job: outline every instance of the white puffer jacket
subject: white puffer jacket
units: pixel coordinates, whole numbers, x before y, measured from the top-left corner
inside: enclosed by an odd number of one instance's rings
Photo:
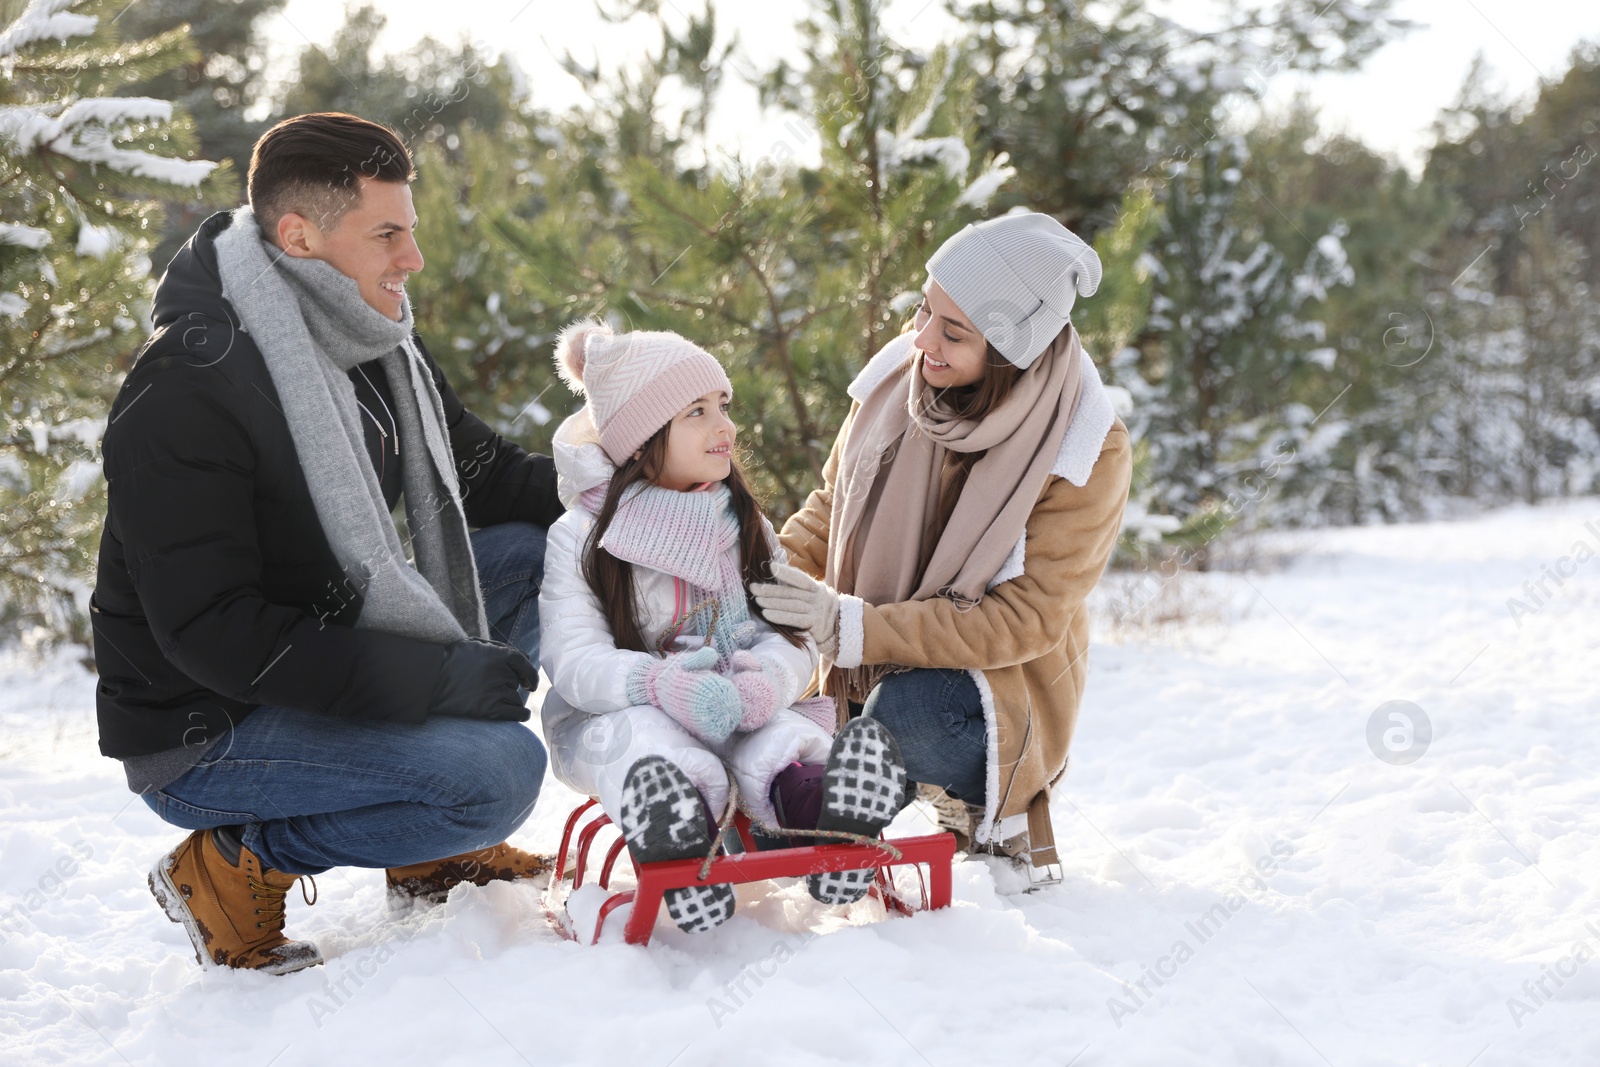
[[[700,790],[713,816],[722,814],[729,798],[727,773],[732,771],[748,809],[758,822],[775,826],[768,793],[776,775],[793,762],[824,764],[832,737],[818,725],[788,708],[797,701],[817,667],[817,649],[811,640],[797,648],[759,618],[754,619],[759,634],[750,651],[783,666],[789,692],[779,692],[781,710],[763,727],[715,746],[694,737],[656,707],[633,705],[627,693],[630,672],[655,658],[648,653],[617,648],[601,605],[582,574],[582,554],[596,518],[582,504],[581,493],[610,479],[615,470],[600,448],[586,408],[567,420],[557,432],[553,448],[561,499],[569,511],[550,527],[540,599],[541,665],[553,688],[544,697],[541,719],[555,777],[574,790],[598,797],[609,815],[618,816],[622,783],[631,764],[644,755],[659,754],[677,764]],[[684,583],[663,571],[634,566],[641,633],[649,644],[657,643],[683,610]],[[704,644],[703,636],[684,636],[672,645],[676,651]]]

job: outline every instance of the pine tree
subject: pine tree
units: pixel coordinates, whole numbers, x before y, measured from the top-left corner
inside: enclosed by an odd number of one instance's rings
[[[1258,126],[1248,137],[1252,157],[1246,172],[1260,201],[1264,229],[1279,247],[1305,247],[1301,234],[1320,234],[1337,225],[1346,231],[1340,240],[1358,284],[1331,288],[1315,310],[1335,360],[1298,377],[1286,398],[1322,413],[1316,427],[1331,447],[1311,476],[1285,475],[1275,484],[1281,496],[1293,498],[1297,523],[1398,521],[1423,512],[1425,498],[1437,495],[1436,472],[1441,457],[1430,454],[1427,411],[1438,400],[1432,375],[1438,354],[1432,351],[1435,309],[1430,307],[1427,289],[1435,269],[1420,251],[1435,247],[1453,209],[1436,191],[1423,187],[1400,166],[1348,137],[1324,135],[1310,106],[1299,100],[1283,116]]]
[[[1227,118],[1264,96],[1274,78],[1283,71],[1349,70],[1412,23],[1393,17],[1394,0],[1364,0],[1335,4],[1320,0],[1287,0],[1267,6],[1225,5],[1219,25],[1202,30],[1181,24],[1176,6],[1168,13],[1136,0],[1089,4],[1074,0],[956,0],[949,6],[971,31],[963,46],[977,75],[978,142],[987,152],[1007,152],[1018,173],[1002,201],[1055,215],[1090,239],[1112,221],[1123,192],[1139,178],[1162,181],[1167,162],[1191,158],[1222,134]]]
[[[596,111],[564,119],[559,156],[571,164],[522,201],[488,213],[495,234],[508,235],[519,257],[512,278],[544,308],[611,316],[622,328],[677,330],[721,357],[734,382],[743,446],[760,458],[753,472],[773,512],[787,514],[820,482],[822,463],[848,405],[846,386],[870,356],[901,328],[917,298],[927,257],[945,237],[978,216],[1009,172],[1002,159],[975,159],[971,147],[970,77],[952,51],[916,56],[882,36],[879,3],[823,3],[801,30],[812,63],[802,70],[776,70],[765,80],[766,100],[790,113],[789,136],[763,158],[707,167],[695,111],[663,122],[659,114],[659,86],[677,72],[685,38],[668,36],[644,75],[596,79]],[[820,163],[802,167],[801,149],[812,138],[820,139]]]
[[[1074,306],[1073,321],[1085,347],[1096,360],[1118,415],[1143,428],[1134,414],[1154,393],[1137,371],[1142,354],[1134,342],[1145,333],[1151,306],[1154,281],[1147,249],[1161,228],[1162,213],[1149,183],[1141,183],[1125,193],[1118,208],[1116,224],[1100,232],[1094,246],[1102,264],[1102,282],[1093,297]],[[1115,563],[1139,560],[1162,551],[1157,547],[1172,534],[1182,536],[1183,522],[1169,513],[1160,483],[1155,480],[1149,441],[1133,436],[1133,474]]]
[[[426,38],[401,54],[375,58],[371,47],[385,20],[374,7],[352,8],[330,45],[305,49],[282,112],[343,110],[392,126],[413,153],[419,176],[412,190],[419,219],[417,238],[427,266],[408,283],[420,331],[466,405],[523,447],[549,453],[553,414],[546,405],[559,405],[548,355],[553,332],[578,312],[560,301],[548,308],[548,292],[527,289],[520,277],[530,266],[486,212],[506,211],[521,219],[549,210],[554,203],[574,227],[590,214],[571,178],[589,174],[594,162],[612,150],[601,141],[586,137],[581,151],[565,152],[566,134],[526,100],[526,79],[509,55],[490,56],[471,42],[450,47]]]
[[[4,192],[0,239],[0,384],[4,433],[0,440],[0,619],[33,635],[68,632],[83,640],[85,583],[103,516],[103,484],[98,477],[97,444],[111,397],[143,337],[149,289],[149,251],[161,225],[154,197],[213,198],[233,180],[225,168],[191,158],[193,131],[168,101],[114,95],[119,89],[197,58],[183,28],[138,41],[120,42],[111,23],[119,5],[101,0],[33,0],[0,30],[0,185]]]
[[[297,74],[280,105],[282,117],[317,111],[343,111],[391,126],[414,152],[423,144],[441,144],[457,163],[461,132],[477,129],[498,137],[505,122],[516,122],[519,73],[510,57],[492,59],[473,44],[445,45],[427,36],[400,56],[375,57],[371,49],[387,20],[376,7],[366,5],[352,9],[329,47],[309,47],[300,56]]]
[[[192,124],[202,158],[232,161],[236,173],[242,175],[247,168],[254,143],[267,127],[270,116],[246,117],[265,97],[265,40],[260,28],[266,17],[279,11],[287,0],[137,0],[117,16],[116,27],[124,38],[141,40],[187,24],[195,50],[194,58],[156,77],[126,86],[124,93],[175,101]],[[154,272],[160,272],[203,220],[205,205],[188,197],[163,201],[164,222],[162,239],[151,254]]]
[[[1458,102],[1440,119],[1439,140],[1429,159],[1423,182],[1446,197],[1454,210],[1450,227],[1431,251],[1433,258],[1448,266],[1430,281],[1429,303],[1436,308],[1438,360],[1425,367],[1429,456],[1440,488],[1453,494],[1535,502],[1548,497],[1595,491],[1600,479],[1600,327],[1592,295],[1600,277],[1600,259],[1592,240],[1600,225],[1600,199],[1593,191],[1592,173],[1600,157],[1600,126],[1589,118],[1588,103],[1600,78],[1600,55],[1593,46],[1576,50],[1566,76],[1542,88],[1530,109],[1481,89],[1486,73],[1481,63],[1470,72]]]
[[[1148,188],[1169,224],[1200,224],[1193,212],[1194,174],[1212,166],[1236,114],[1260,102],[1279,72],[1349,69],[1410,24],[1392,17],[1393,0],[1332,5],[1316,0],[1296,0],[1268,6],[1228,6],[1221,23],[1202,32],[1140,2],[1086,4],[1071,0],[971,0],[950,5],[971,31],[961,48],[976,72],[977,140],[989,151],[1007,153],[1017,173],[997,202],[1049,212],[1100,246],[1100,234],[1124,228],[1128,189]],[[1202,544],[1231,520],[1225,467],[1241,462],[1243,444],[1228,426],[1241,416],[1190,390],[1213,389],[1212,377],[1227,376],[1241,389],[1259,366],[1231,368],[1225,355],[1215,372],[1206,369],[1218,356],[1201,357],[1189,374],[1171,371],[1176,347],[1190,339],[1172,336],[1168,324],[1188,322],[1217,308],[1207,284],[1181,284],[1168,272],[1153,290],[1161,310],[1134,350],[1095,351],[1107,362],[1106,376],[1130,395],[1135,474],[1124,540],[1125,555],[1158,551],[1157,536],[1182,547]],[[1259,234],[1271,231],[1272,211],[1264,203],[1230,198],[1229,217]],[[1301,399],[1276,380],[1256,383],[1284,403]],[[1216,463],[1215,452],[1230,454],[1218,467],[1186,468],[1185,462]],[[1102,299],[1098,296],[1082,312],[1092,320]],[[1185,269],[1202,269],[1192,246]],[[1203,414],[1207,427],[1185,421]]]
[[[1236,139],[1215,140],[1172,181],[1163,221],[1150,253],[1156,293],[1138,367],[1120,367],[1125,383],[1138,382],[1132,430],[1149,443],[1151,470],[1162,511],[1184,520],[1190,530],[1203,518],[1199,539],[1207,539],[1267,494],[1259,487],[1288,475],[1314,476],[1333,440],[1314,423],[1317,413],[1296,399],[1297,380],[1311,369],[1327,370],[1336,355],[1315,312],[1329,288],[1354,280],[1340,241],[1345,228],[1336,223],[1312,242],[1297,233],[1299,265],[1265,236],[1249,211],[1255,198],[1241,189],[1249,151]]]

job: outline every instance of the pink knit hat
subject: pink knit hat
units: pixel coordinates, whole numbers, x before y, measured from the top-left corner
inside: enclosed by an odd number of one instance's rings
[[[610,461],[619,466],[693,400],[709,393],[722,391],[732,397],[732,386],[723,368],[713,356],[675,332],[645,331],[617,335],[604,323],[586,319],[567,326],[557,339],[555,354],[558,373],[574,392],[585,396],[603,448]]]

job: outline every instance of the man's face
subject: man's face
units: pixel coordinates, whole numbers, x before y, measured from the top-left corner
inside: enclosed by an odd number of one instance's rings
[[[358,283],[361,294],[369,305],[391,319],[401,320],[405,281],[409,274],[423,270],[424,261],[414,236],[417,220],[408,183],[388,182],[359,177],[356,201],[326,232],[312,221],[296,213],[286,213],[278,222],[278,245],[291,256],[321,259]]]

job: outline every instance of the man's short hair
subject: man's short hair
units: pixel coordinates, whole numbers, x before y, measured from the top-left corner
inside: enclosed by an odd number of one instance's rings
[[[391,182],[409,182],[416,177],[411,155],[395,131],[383,125],[344,113],[330,112],[301,115],[281,121],[265,133],[254,145],[248,176],[248,198],[263,233],[274,239],[281,216],[292,212],[304,216],[325,232],[331,231],[360,195],[360,178]]]

